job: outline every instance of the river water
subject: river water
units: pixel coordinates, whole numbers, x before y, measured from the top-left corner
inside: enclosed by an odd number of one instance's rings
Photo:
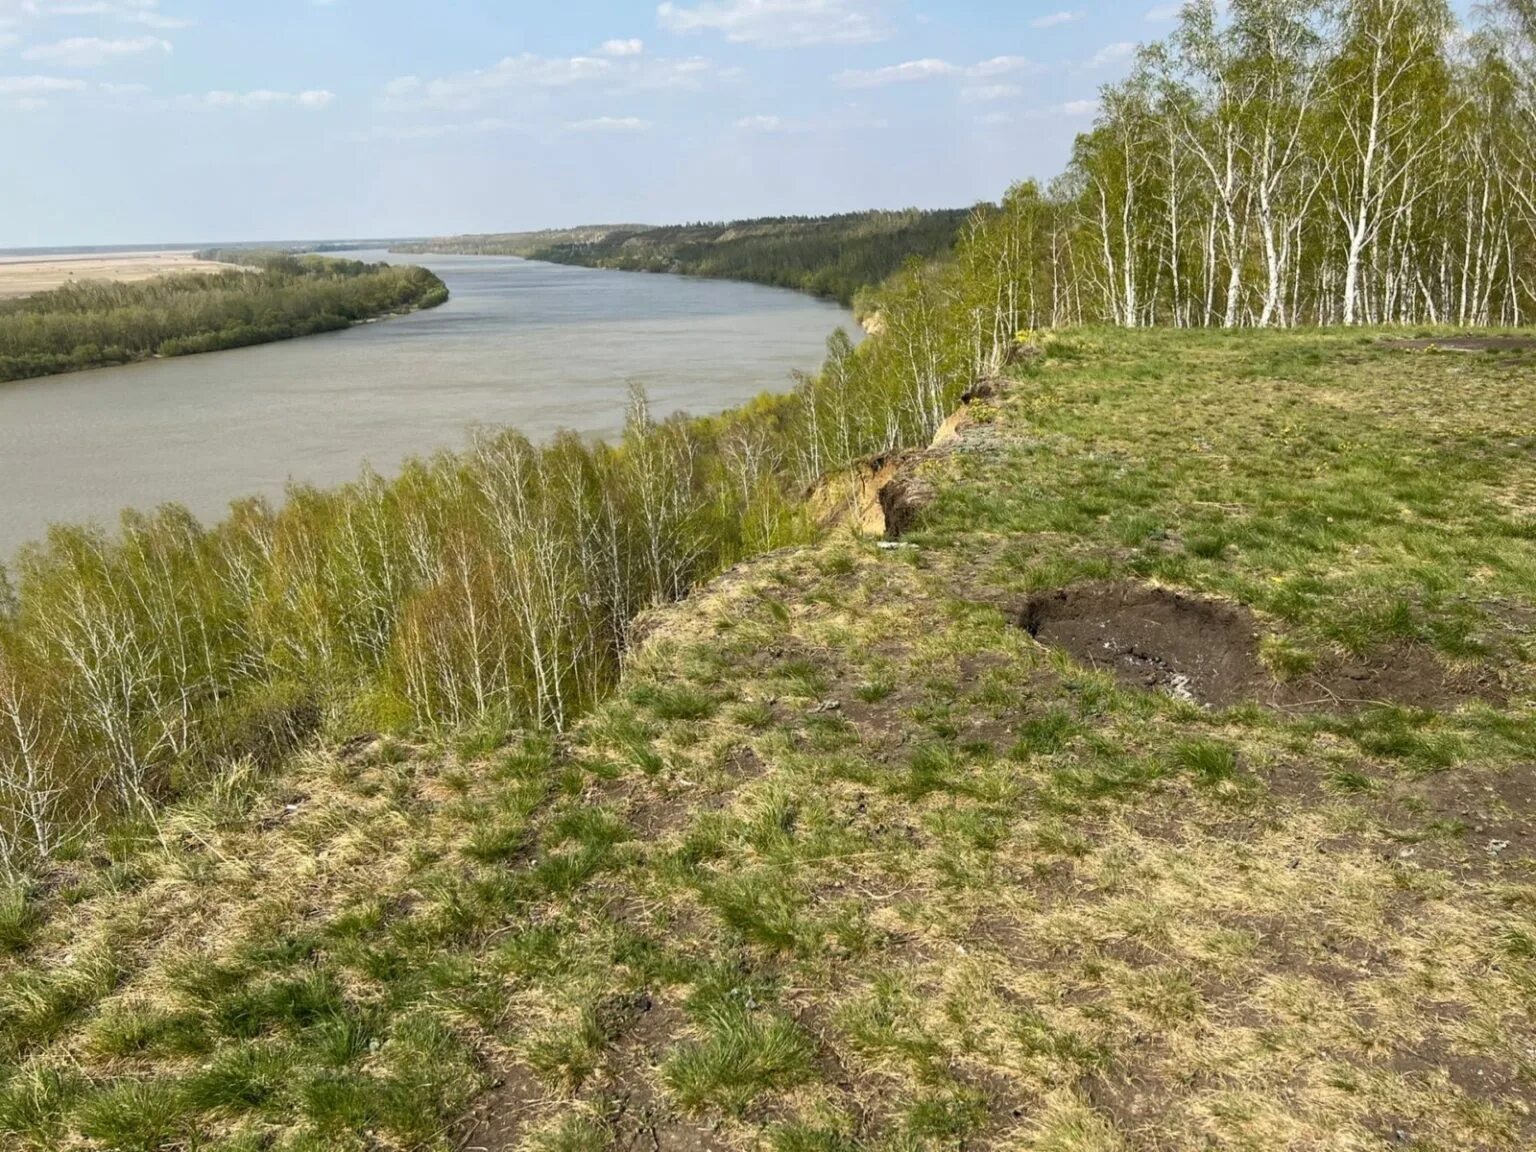
[[[424,263],[447,282],[453,298],[441,308],[334,333],[251,348],[0,385],[0,563],[53,522],[97,522],[113,527],[120,509],[180,502],[204,519],[219,517],[231,500],[258,493],[278,498],[289,480],[327,485],[354,478],[365,461],[387,474],[408,457],[462,444],[469,426],[513,425],[537,440],[565,427],[586,434],[611,434],[620,427],[629,382],[645,385],[657,413],[719,411],[767,390],[787,390],[793,370],[818,367],[826,338],[839,324],[854,330],[853,317],[840,307],[786,291],[718,281],[588,270],[493,257],[405,257],[364,251],[358,259]]]

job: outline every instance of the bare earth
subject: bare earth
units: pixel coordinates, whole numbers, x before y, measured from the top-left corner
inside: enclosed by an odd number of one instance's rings
[[[0,256],[0,299],[15,298],[58,288],[66,284],[89,280],[140,281],[166,274],[228,270],[228,266],[198,259],[193,253],[182,251],[145,251],[125,253],[48,256]]]

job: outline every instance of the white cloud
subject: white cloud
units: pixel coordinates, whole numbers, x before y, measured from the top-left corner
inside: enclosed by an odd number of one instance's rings
[[[710,32],[723,35],[728,41],[780,48],[830,44],[868,43],[884,39],[885,32],[866,0],[705,0],[687,5],[667,1],[657,9],[659,24],[668,31],[681,34]]]
[[[1031,27],[1038,29],[1047,29],[1068,24],[1081,18],[1082,13],[1062,10],[1035,18],[1030,23]]]
[[[35,45],[22,53],[24,59],[50,61],[65,67],[80,68],[95,68],[112,59],[154,52],[169,54],[174,50],[169,42],[152,35],[128,39],[107,39],[95,37],[75,37],[48,44]]]
[[[1137,45],[1132,42],[1117,42],[1107,46],[1094,55],[1087,63],[1086,68],[1100,68],[1123,62],[1134,56],[1137,50]]]
[[[545,58],[526,53],[519,56],[505,58],[491,68],[426,80],[413,76],[398,78],[385,86],[386,101],[450,110],[470,110],[479,106],[491,94],[514,88],[559,88],[608,76],[614,67],[611,61],[594,57],[577,57],[565,59]]]
[[[1038,70],[1034,63],[1022,57],[1002,56],[965,67],[942,59],[922,59],[871,70],[848,70],[837,75],[834,80],[840,87],[858,89],[932,80],[950,77],[979,80]]]
[[[80,80],[48,76],[35,75],[29,76],[0,77],[0,96],[37,96],[45,94],[79,91],[86,87],[85,82]]]
[[[150,90],[149,86],[139,83],[102,83],[97,85],[97,90],[106,95],[118,97],[129,97],[147,94]]]
[[[380,125],[350,137],[354,142],[395,141],[404,142],[455,137],[490,135],[509,130],[513,125],[499,118],[486,118],[466,123],[423,125]]]
[[[835,79],[839,86],[846,88],[867,88],[928,80],[960,74],[961,68],[945,60],[929,58],[911,61],[871,70],[848,70],[839,74]]]
[[[805,132],[811,129],[810,125],[802,121],[790,119],[777,115],[755,115],[742,118],[734,122],[734,128],[739,131],[749,133],[771,135],[779,135]]]
[[[1002,84],[978,86],[963,89],[961,95],[962,99],[968,102],[992,102],[1017,98],[1023,94],[1023,89],[1017,85]]]
[[[210,107],[225,108],[238,108],[255,110],[280,106],[295,106],[313,110],[323,109],[334,101],[334,94],[326,90],[309,90],[298,92],[275,91],[263,89],[245,92],[223,91],[210,91],[204,100]]]
[[[8,48],[18,42],[19,38],[16,34],[0,31],[0,51]]]
[[[618,57],[590,56],[552,58],[526,54],[505,58],[491,68],[430,79],[407,75],[385,85],[384,95],[386,106],[467,112],[479,109],[510,90],[529,89],[559,90],[581,85],[600,86],[606,92],[698,88],[709,82],[732,75],[704,58],[673,59],[630,54]]]
[[[1077,119],[1092,118],[1098,114],[1100,107],[1099,100],[1090,98],[1069,101],[1031,110],[1024,115],[1030,120],[1054,119]]]
[[[1156,23],[1164,23],[1176,21],[1180,16],[1185,6],[1184,2],[1179,2],[1162,5],[1149,10],[1145,15],[1146,21]]]
[[[998,56],[965,69],[965,76],[972,78],[985,78],[1001,76],[1024,72],[1037,72],[1039,67],[1027,58],[1014,56]]]
[[[652,125],[648,121],[634,117],[609,117],[608,116],[572,122],[566,125],[569,130],[580,132],[628,133],[647,131]]]
[[[37,19],[53,17],[86,18],[97,18],[135,24],[165,30],[189,27],[192,21],[168,15],[159,10],[159,0],[0,0],[0,21],[7,17]]]
[[[642,55],[644,51],[644,41],[639,39],[612,39],[604,42],[597,51],[598,55],[617,58],[630,57]]]

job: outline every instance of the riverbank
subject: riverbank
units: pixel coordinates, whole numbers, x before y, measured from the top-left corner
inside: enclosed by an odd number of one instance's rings
[[[402,245],[393,250],[408,254],[445,253],[498,254],[577,266],[631,272],[665,273],[762,284],[799,291],[853,308],[859,292],[878,286],[910,260],[933,260],[948,256],[970,214],[967,210],[866,212],[816,218],[765,218],[728,223],[659,227],[629,225],[588,227],[559,231],[456,236]]]
[[[436,307],[448,300],[448,290],[438,277],[419,267],[270,254],[252,257],[239,270],[227,264],[211,265],[216,271],[186,272],[134,283],[81,281],[47,292],[0,303],[0,383],[164,357],[175,357],[250,346],[343,329],[359,322]]]

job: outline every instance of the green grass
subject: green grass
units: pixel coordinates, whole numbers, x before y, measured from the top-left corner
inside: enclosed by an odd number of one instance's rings
[[[25,949],[31,941],[34,930],[38,927],[41,918],[35,905],[23,888],[15,887],[0,893],[0,955],[19,953]]]
[[[790,1021],[780,1016],[759,1014],[743,1007],[718,1006],[708,1011],[703,1022],[704,1039],[678,1048],[663,1067],[663,1078],[683,1108],[692,1112],[714,1109],[737,1115],[764,1091],[795,1086],[810,1076],[812,1053],[810,1045]]]

